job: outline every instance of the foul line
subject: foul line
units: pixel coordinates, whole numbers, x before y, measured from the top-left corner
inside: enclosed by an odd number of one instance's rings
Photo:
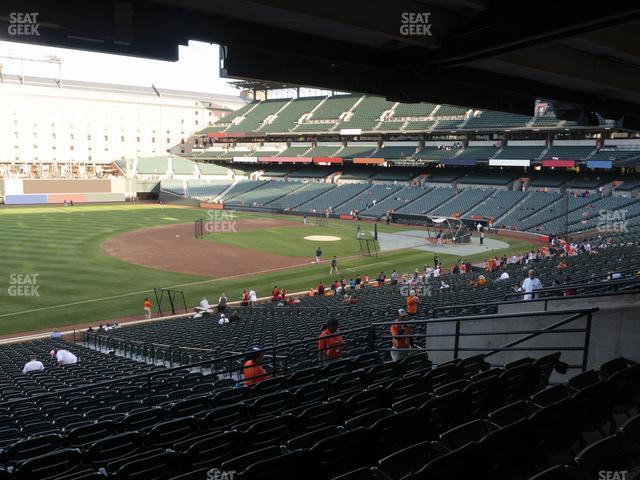
[[[0,318],[22,315],[23,314],[32,313],[79,305],[98,302],[131,296],[144,294],[153,292],[153,288],[145,290],[116,295],[78,301],[69,303],[31,309],[22,311],[0,314]],[[171,289],[201,285],[215,282],[228,280],[246,276],[253,274],[245,273],[217,278],[169,286],[160,288]],[[309,263],[302,263],[285,267],[269,269],[254,272],[253,275],[258,274],[267,273],[284,270],[291,268],[296,268],[309,265]],[[379,262],[360,266],[360,269],[370,266],[381,264],[393,265],[388,262]],[[322,264],[329,264],[329,261],[323,261]],[[357,271],[352,269],[347,268],[348,271]]]

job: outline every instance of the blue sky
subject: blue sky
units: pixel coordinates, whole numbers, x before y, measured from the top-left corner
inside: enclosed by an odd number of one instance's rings
[[[169,62],[116,55],[112,55],[26,44],[0,41],[0,61],[3,73],[57,78],[142,86],[154,85],[164,88],[223,94],[238,95],[238,90],[228,85],[226,81],[219,78],[219,51],[217,45],[199,42],[189,42],[189,46],[179,46],[179,61]],[[26,60],[11,59],[6,57],[17,57],[29,59],[43,59],[51,54],[62,58],[62,65]]]

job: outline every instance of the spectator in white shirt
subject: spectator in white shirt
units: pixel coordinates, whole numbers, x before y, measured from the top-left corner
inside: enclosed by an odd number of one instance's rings
[[[540,280],[536,276],[535,278],[535,273],[533,269],[529,269],[528,276],[522,283],[522,289],[525,293],[523,300],[532,300],[534,296],[532,292],[535,290],[542,288],[542,284]]]
[[[506,271],[502,273],[498,280],[504,280],[509,279],[509,275]]]
[[[205,296],[200,302],[199,307],[204,310],[208,310],[210,309],[210,305],[207,298]]]
[[[74,354],[67,350],[63,349],[59,349],[57,350],[53,350],[55,356],[57,360],[58,366],[74,364],[78,362],[78,358]]]
[[[256,304],[257,300],[257,295],[256,293],[252,288],[249,293],[249,299],[250,303],[252,306]]]
[[[32,371],[43,371],[45,366],[41,363],[43,362],[38,361],[36,355],[32,356],[30,361],[25,364],[21,373],[26,374]]]

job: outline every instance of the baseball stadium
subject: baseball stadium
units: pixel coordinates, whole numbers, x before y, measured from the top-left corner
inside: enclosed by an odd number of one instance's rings
[[[395,4],[298,4],[294,2],[96,2],[96,11],[61,2],[28,1],[0,7],[0,68],[0,426],[0,480],[447,480],[472,478],[506,480],[640,480],[640,96],[636,43],[640,6],[613,1],[603,13],[569,1],[532,2],[516,10],[500,2],[412,0]],[[206,49],[214,44],[217,58],[210,58],[219,87],[198,91],[190,83],[206,62],[186,67],[177,45]],[[84,70],[96,69],[94,76],[65,75],[76,53]],[[140,78],[121,81],[118,57]]]

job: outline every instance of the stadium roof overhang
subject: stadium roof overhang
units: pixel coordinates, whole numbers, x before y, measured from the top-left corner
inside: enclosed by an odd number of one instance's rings
[[[229,77],[382,95],[402,102],[428,101],[531,114],[536,97],[556,100],[556,114],[567,119],[583,120],[595,111],[608,118],[624,118],[626,127],[637,128],[640,118],[640,3],[635,0],[611,0],[598,9],[580,0],[514,1],[500,0],[325,0],[321,2],[292,0],[132,0],[9,0],[0,5],[0,38],[74,48],[171,60],[176,59],[178,45],[194,39],[223,45],[222,73]],[[38,36],[9,35],[18,18],[10,13],[37,12]]]

